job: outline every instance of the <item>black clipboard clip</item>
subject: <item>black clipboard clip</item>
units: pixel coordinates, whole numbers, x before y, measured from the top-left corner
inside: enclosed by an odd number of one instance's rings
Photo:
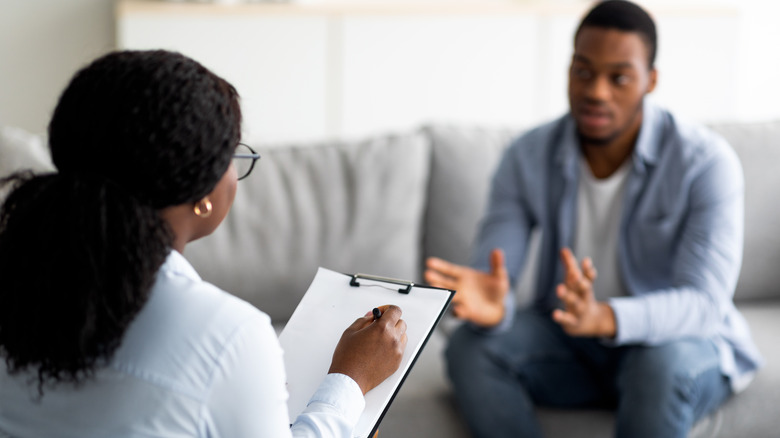
[[[405,288],[398,289],[398,292],[404,294],[409,294],[415,285],[413,282],[406,281],[392,278],[371,275],[363,274],[358,273],[351,276],[350,286],[355,287],[359,287],[360,283],[356,280],[360,279],[364,279],[383,282],[405,286]]]

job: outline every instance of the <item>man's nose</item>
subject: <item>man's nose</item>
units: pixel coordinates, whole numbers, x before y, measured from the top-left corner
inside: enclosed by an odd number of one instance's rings
[[[608,78],[603,75],[596,75],[588,84],[586,88],[586,96],[590,99],[598,101],[608,101],[611,96],[611,87]]]

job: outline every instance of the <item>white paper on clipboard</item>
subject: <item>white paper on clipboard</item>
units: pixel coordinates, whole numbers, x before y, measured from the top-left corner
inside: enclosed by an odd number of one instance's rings
[[[454,291],[409,283],[404,287],[366,276],[361,276],[358,287],[349,285],[356,282],[354,277],[320,267],[312,283],[280,335],[279,340],[284,352],[284,359],[287,375],[288,407],[291,420],[295,419],[305,408],[308,402],[328,372],[335,347],[346,328],[373,308],[388,304],[396,305],[402,309],[402,318],[407,324],[407,346],[398,370],[381,384],[365,395],[366,406],[354,430],[353,437],[368,438],[373,434],[430,335],[450,302]]]

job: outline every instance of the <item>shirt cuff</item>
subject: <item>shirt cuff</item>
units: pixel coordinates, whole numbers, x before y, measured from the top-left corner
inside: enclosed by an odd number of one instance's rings
[[[616,332],[615,337],[607,342],[615,345],[620,345],[640,343],[646,341],[649,328],[647,310],[646,306],[639,297],[617,297],[609,300],[609,304],[612,308],[615,316],[616,328]]]
[[[359,386],[353,379],[346,375],[337,373],[331,373],[326,376],[316,392],[310,400],[308,406],[310,407],[314,404],[325,404],[330,406],[354,426],[358,421],[365,407],[365,399]]]

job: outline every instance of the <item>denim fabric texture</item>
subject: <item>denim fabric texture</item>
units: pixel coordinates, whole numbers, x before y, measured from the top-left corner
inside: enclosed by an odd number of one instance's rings
[[[617,413],[616,434],[617,438],[686,437],[693,424],[714,410],[732,394],[729,381],[720,371],[718,351],[712,342],[704,339],[686,338],[654,346],[636,345],[613,347],[591,338],[577,338],[569,336],[546,314],[530,309],[518,310],[508,330],[487,335],[464,323],[453,335],[446,352],[449,376],[453,383],[457,401],[474,437],[506,438],[513,437],[542,437],[542,429],[535,415],[534,406],[565,408],[596,408],[615,409]]]

